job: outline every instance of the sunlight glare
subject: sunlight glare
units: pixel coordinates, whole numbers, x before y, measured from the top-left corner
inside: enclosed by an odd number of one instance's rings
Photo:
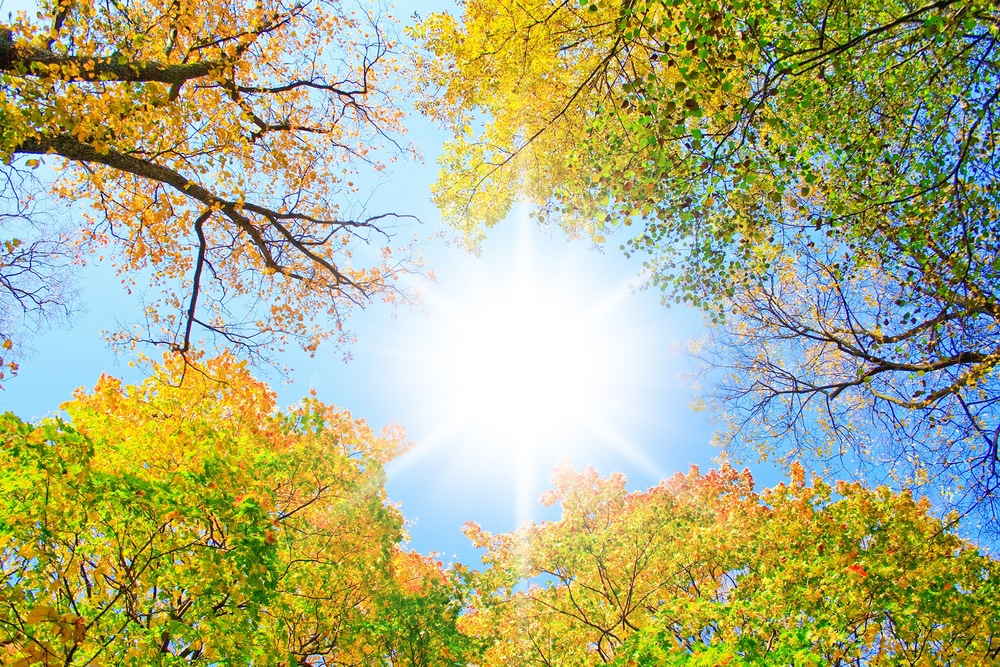
[[[546,452],[571,457],[580,445],[622,419],[619,396],[633,384],[638,363],[634,336],[616,325],[616,310],[630,294],[628,285],[595,287],[573,265],[543,265],[535,261],[526,221],[519,231],[513,260],[499,272],[494,266],[464,274],[458,293],[430,292],[427,302],[436,323],[427,334],[424,377],[434,378],[424,399],[434,404],[447,423],[449,431],[462,433],[472,447],[493,449],[504,448],[523,466],[525,455]]]
[[[567,295],[554,294],[542,285],[530,286],[520,281],[513,289],[499,289],[468,311],[458,314],[451,330],[453,350],[443,369],[458,414],[484,431],[501,436],[509,442],[540,441],[557,438],[598,409],[603,387],[613,383],[613,376],[607,362],[609,341],[602,345],[600,323],[593,312],[579,309],[581,304],[570,302]]]

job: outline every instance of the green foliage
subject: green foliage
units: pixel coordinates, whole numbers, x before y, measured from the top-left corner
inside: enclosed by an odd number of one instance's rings
[[[852,455],[874,467],[891,465],[901,480],[960,490],[951,500],[964,509],[993,503],[1000,484],[997,463],[1000,335],[998,240],[1000,159],[995,124],[1000,108],[1000,15],[994,4],[980,0],[861,2],[746,2],[637,0],[624,3],[466,2],[461,22],[447,15],[433,15],[415,30],[431,54],[422,66],[426,110],[453,129],[434,196],[445,217],[472,241],[503,217],[517,194],[537,205],[540,217],[602,242],[610,232],[627,228],[623,252],[644,258],[643,268],[666,302],[700,306],[721,330],[712,363],[732,372],[718,394],[732,414],[730,445],[760,452],[807,451],[818,457]]]
[[[103,378],[93,394],[82,394],[63,406],[73,421],[47,420],[33,426],[9,414],[0,418],[0,565],[6,585],[0,593],[0,656],[4,665],[165,664],[230,664],[281,665],[384,664],[420,666],[459,664],[466,646],[456,631],[457,583],[435,562],[400,552],[401,515],[386,502],[381,465],[403,447],[398,433],[378,436],[348,415],[310,399],[285,414],[275,410],[273,393],[248,375],[242,365],[225,358],[206,363],[205,374],[183,373],[183,363],[169,363],[141,386],[124,389],[112,378]]]
[[[376,435],[350,416],[309,398],[287,412],[276,411],[273,394],[229,357],[209,361],[195,374],[176,356],[140,386],[124,388],[110,377],[63,406],[71,419],[28,424],[9,414],[0,417],[0,566],[7,586],[0,592],[0,641],[4,665],[88,664],[443,665],[617,664],[622,665],[947,664],[992,665],[1000,656],[994,632],[1000,603],[997,563],[955,535],[908,494],[844,483],[832,487],[793,466],[790,483],[757,493],[749,473],[731,469],[676,476],[645,492],[628,493],[622,476],[558,469],[544,503],[562,505],[561,520],[493,536],[471,523],[466,532],[486,553],[482,572],[444,568],[432,559],[398,549],[402,517],[384,498],[382,465],[403,447],[398,434]]]
[[[802,466],[795,466],[791,483],[756,493],[750,475],[727,466],[702,476],[697,470],[672,478],[644,492],[627,493],[620,474],[602,480],[594,471],[557,470],[547,502],[560,502],[563,514],[557,522],[526,526],[513,533],[492,536],[473,525],[467,531],[478,546],[487,548],[472,611],[464,621],[467,630],[491,640],[483,665],[600,664],[633,665],[992,665],[1000,656],[994,629],[1000,600],[998,563],[955,536],[928,514],[929,504],[882,488],[874,490],[855,484],[828,485],[816,479],[807,487]]]

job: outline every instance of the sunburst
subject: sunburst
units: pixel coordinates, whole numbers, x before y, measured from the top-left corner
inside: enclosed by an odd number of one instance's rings
[[[490,477],[484,486],[504,484],[516,495],[516,513],[522,517],[536,504],[536,485],[560,458],[571,458],[577,465],[589,463],[595,454],[613,452],[614,458],[655,471],[655,467],[624,434],[637,421],[636,404],[644,403],[642,393],[663,379],[650,377],[661,370],[643,356],[667,343],[650,342],[651,332],[636,326],[629,312],[635,297],[627,281],[611,285],[586,272],[593,262],[566,259],[582,253],[536,252],[537,232],[525,218],[509,221],[517,227],[513,249],[486,248],[484,259],[461,262],[462,276],[431,287],[423,296],[428,315],[402,353],[410,383],[410,400],[433,429],[418,436],[418,449],[395,469],[397,473],[427,456],[452,465],[454,475]]]

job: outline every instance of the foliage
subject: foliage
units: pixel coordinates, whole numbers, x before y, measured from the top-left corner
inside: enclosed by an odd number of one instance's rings
[[[456,565],[447,572],[442,572],[441,563],[412,552],[396,552],[394,564],[397,572],[397,586],[386,598],[386,606],[389,612],[372,619],[371,629],[380,642],[377,654],[388,661],[390,665],[406,665],[416,667],[430,667],[434,665],[467,665],[477,654],[480,644],[457,629],[461,612],[464,608],[468,574],[461,565]]]
[[[462,619],[465,631],[491,639],[483,665],[676,665],[991,665],[1000,657],[996,627],[1000,598],[998,563],[951,533],[928,514],[927,500],[915,501],[908,495],[841,482],[834,488],[816,479],[807,487],[802,467],[795,465],[791,482],[757,493],[750,475],[727,466],[702,476],[695,468],[643,492],[627,493],[622,475],[600,478],[591,468],[580,473],[561,467],[553,477],[555,488],[543,501],[562,504],[560,521],[526,526],[510,534],[491,535],[473,524],[466,530],[476,545],[487,549],[472,612]]]
[[[849,275],[835,277],[830,268],[853,252],[843,244],[828,239],[823,245],[787,244],[799,252],[795,258],[783,257],[756,289],[738,289],[731,300],[727,325],[711,331],[709,343],[699,351],[709,373],[722,369],[726,375],[713,378],[712,397],[731,414],[720,444],[732,451],[751,447],[765,456],[813,455],[837,469],[859,462],[876,474],[887,474],[902,484],[935,488],[943,503],[964,513],[974,512],[980,527],[994,535],[1000,527],[1000,453],[998,449],[1000,385],[995,374],[997,331],[991,315],[971,315],[962,296],[942,302],[926,290],[937,281],[932,269],[912,263],[913,281],[895,281],[896,258],[869,257],[854,263]],[[895,319],[905,301],[904,321]]]
[[[0,28],[0,154],[8,174],[37,167],[41,161],[62,171],[51,192],[68,203],[87,202],[76,242],[77,261],[110,251],[127,287],[148,277],[156,293],[146,303],[147,326],[114,334],[119,343],[152,342],[186,353],[204,335],[229,348],[261,358],[293,340],[312,352],[324,338],[347,340],[342,323],[352,308],[377,299],[396,299],[395,278],[413,264],[408,252],[391,248],[391,213],[366,214],[357,200],[356,174],[360,168],[381,170],[385,164],[375,151],[388,147],[393,155],[409,152],[393,138],[402,130],[393,81],[398,69],[389,22],[365,9],[329,0],[308,3],[168,0],[102,3],[85,0],[43,0],[36,18],[22,13]]]
[[[518,194],[540,206],[540,216],[600,241],[621,226],[636,229],[622,250],[645,257],[644,267],[666,302],[685,302],[704,308],[714,322],[724,324],[712,362],[733,371],[718,395],[728,404],[738,434],[758,451],[780,450],[898,464],[898,476],[912,482],[936,476],[944,487],[962,487],[965,505],[994,502],[1000,482],[997,362],[1000,358],[996,288],[1000,280],[997,119],[1000,108],[1000,16],[994,3],[970,0],[868,2],[671,0],[482,2],[469,0],[460,20],[445,14],[430,16],[416,31],[431,53],[421,64],[426,110],[449,126],[454,135],[444,157],[435,197],[445,216],[472,240],[503,217]],[[809,436],[825,426],[819,447]],[[873,456],[881,443],[890,455]]]
[[[457,606],[453,577],[434,561],[400,550],[401,516],[385,499],[382,465],[405,446],[396,431],[375,435],[363,422],[311,398],[283,413],[275,409],[273,393],[230,357],[211,360],[200,374],[174,357],[140,386],[123,388],[117,380],[104,376],[92,394],[81,393],[63,406],[73,422],[50,419],[33,426],[7,413],[1,420],[3,433],[0,467],[0,565],[5,585],[0,593],[0,660],[6,665],[161,664],[350,665],[366,664],[419,665],[458,664]],[[422,636],[420,645],[392,623],[404,613],[409,633]]]

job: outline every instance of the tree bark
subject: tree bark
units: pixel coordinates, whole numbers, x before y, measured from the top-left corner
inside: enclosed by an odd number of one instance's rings
[[[0,28],[0,71],[6,71],[11,68],[12,64],[16,58],[16,52],[14,46],[12,33],[10,29],[6,28]]]
[[[44,76],[51,72],[50,65],[59,66],[59,73],[54,77],[68,81],[158,82],[178,86],[188,80],[204,77],[224,67],[224,63],[209,60],[183,64],[167,64],[154,61],[134,62],[113,56],[101,58],[58,55],[44,48],[34,47],[19,49],[15,46],[11,30],[3,27],[0,31],[0,71],[15,72],[30,76]]]

